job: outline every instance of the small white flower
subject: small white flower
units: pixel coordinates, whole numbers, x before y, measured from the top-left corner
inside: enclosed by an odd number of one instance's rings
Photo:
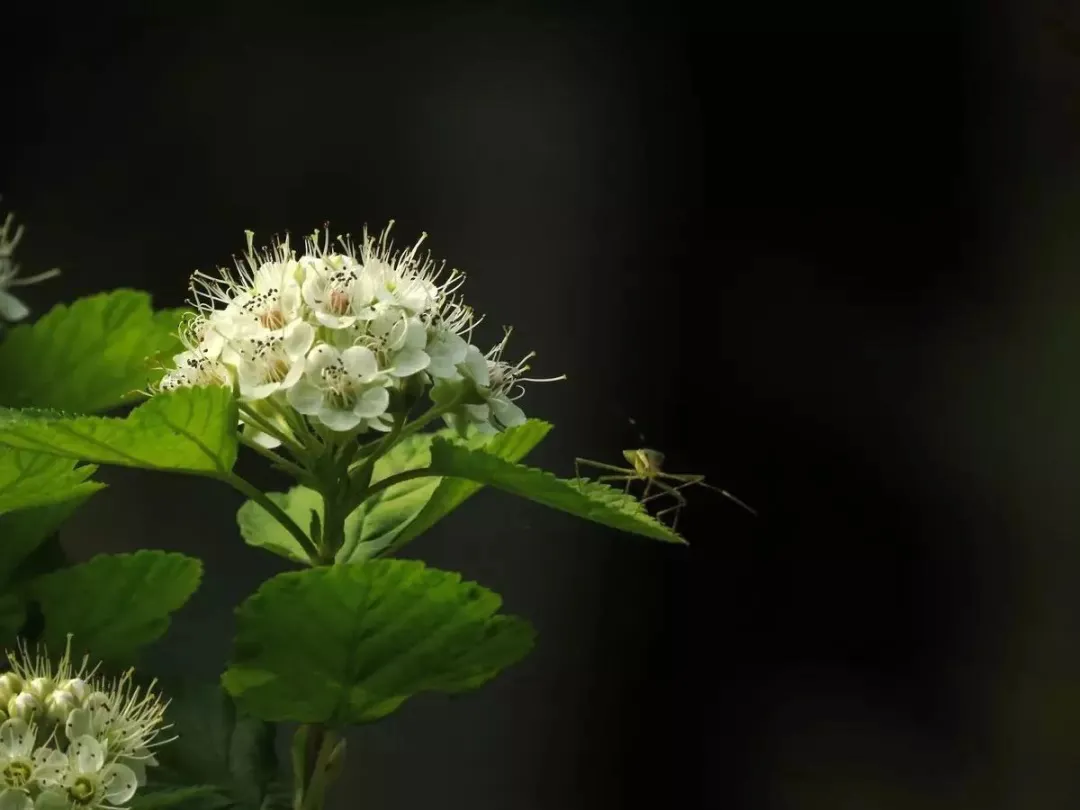
[[[65,763],[46,764],[41,769],[39,781],[50,785],[42,795],[50,795],[43,803],[46,807],[55,806],[63,807],[59,800],[66,801],[68,807],[84,808],[88,810],[121,806],[133,797],[138,787],[137,777],[130,767],[118,762],[108,763],[105,747],[93,736],[83,735],[72,740],[69,744]]]
[[[275,331],[264,331],[246,336],[230,343],[223,352],[223,358],[236,369],[241,397],[247,400],[259,400],[292,387],[303,374],[305,357],[315,339],[315,328],[303,320],[296,320]]]
[[[448,414],[445,418],[449,424],[455,425],[463,414],[481,433],[492,433],[522,424],[527,420],[525,414],[514,402],[525,393],[521,382],[550,382],[565,379],[565,375],[551,378],[528,378],[523,376],[529,368],[527,362],[535,353],[529,353],[516,364],[511,364],[500,359],[512,330],[507,329],[502,340],[485,355],[473,345],[468,345],[465,359],[458,367],[462,374],[471,380],[484,400],[484,404],[468,404],[463,407],[461,414]]]
[[[342,351],[326,344],[318,344],[307,356],[304,377],[288,390],[287,397],[290,404],[300,413],[314,417],[331,430],[340,431],[352,430],[366,420],[374,420],[384,414],[389,404],[389,395],[385,387],[389,381],[385,374],[379,370],[376,355],[366,346],[354,346]]]
[[[33,754],[36,742],[36,727],[20,719],[10,719],[0,724],[0,783],[4,788],[20,790],[28,788],[34,779],[35,765],[33,761]]]
[[[369,317],[368,312],[371,303],[374,299],[374,279],[351,256],[327,252],[315,243],[316,233],[309,242],[309,254],[302,257],[301,261],[305,267],[305,277],[302,289],[302,296],[318,323],[332,329],[339,329],[351,327],[361,316]],[[315,251],[322,251],[320,255],[309,255]]]
[[[37,283],[59,275],[60,270],[54,269],[29,277],[19,277],[19,266],[13,261],[13,254],[24,233],[24,227],[20,225],[12,231],[14,220],[13,214],[8,214],[0,231],[0,320],[14,322],[22,320],[28,316],[30,311],[23,302],[9,292],[9,288]]]
[[[160,733],[168,727],[163,725],[164,712],[167,706],[155,692],[153,683],[144,689],[132,682],[133,671],[129,670],[118,679],[87,696],[81,707],[71,711],[65,725],[65,735],[70,740],[86,736],[92,737],[103,744],[110,758],[120,757],[145,758],[148,750],[171,740],[158,740]]]
[[[425,350],[431,360],[426,370],[433,378],[454,381],[462,378],[457,366],[465,362],[468,352],[469,344],[457,334],[448,330],[438,329],[432,331],[428,338]]]
[[[385,355],[388,367],[385,372],[399,378],[408,377],[427,368],[431,360],[425,349],[427,342],[427,331],[422,321],[416,317],[410,317],[402,310],[389,310],[372,320],[369,326],[369,332]]]
[[[196,271],[191,280],[192,303],[201,314],[209,318],[216,313],[221,322],[241,331],[258,328],[276,330],[299,317],[302,302],[301,287],[303,268],[290,250],[288,236],[282,241],[275,241],[270,248],[258,254],[253,247],[253,232],[246,231],[248,251],[242,261],[236,260],[236,273],[220,267],[216,276]],[[226,337],[231,336],[227,327]]]

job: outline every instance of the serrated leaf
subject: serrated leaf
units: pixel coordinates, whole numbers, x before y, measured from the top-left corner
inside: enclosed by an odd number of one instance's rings
[[[306,564],[310,562],[307,552],[297,539],[259,504],[249,500],[242,505],[237,513],[237,522],[243,539],[251,546],[262,548],[292,561]],[[267,497],[286,512],[300,527],[309,527],[311,520],[311,511],[322,514],[322,498],[316,491],[298,485],[285,493],[266,493]]]
[[[63,502],[0,514],[0,586],[9,583],[12,575],[38,548],[47,538],[54,534],[73,512],[83,504],[88,496],[84,495]]]
[[[81,413],[90,413],[114,407],[131,399],[133,392],[145,389],[156,375],[149,358],[156,355],[171,355],[182,349],[176,333],[183,310],[153,311],[149,293],[128,289],[120,289],[82,298],[69,305],[59,304],[35,322],[14,327],[0,345],[0,379],[5,380],[0,392],[0,405],[19,408],[34,407]]]
[[[237,633],[232,661],[221,682],[249,713],[270,721],[324,722],[336,724],[370,722],[391,713],[413,694],[425,691],[457,692],[475,688],[524,656],[532,646],[534,633],[526,621],[499,613],[501,597],[474,583],[462,582],[459,574],[428,568],[419,561],[382,559],[285,573],[268,580],[237,609]]]
[[[393,539],[393,548],[398,549],[428,529],[481,489],[485,483],[461,477],[443,477],[423,507]],[[523,424],[506,430],[490,438],[453,441],[455,447],[463,447],[505,462],[516,463],[526,456],[547,434],[552,429],[552,424],[539,420],[531,419]],[[430,464],[431,450],[435,443],[444,443],[452,441],[443,434],[435,435],[427,449],[426,462]]]
[[[65,415],[49,411],[0,409],[0,446],[51,454],[67,458],[124,466],[200,474],[219,474],[231,470],[237,454],[237,405],[230,390],[220,385],[180,389],[156,395],[123,418]]]
[[[683,538],[648,513],[639,500],[624,492],[600,483],[581,479],[563,480],[548,472],[510,462],[490,453],[482,452],[443,438],[435,438],[431,448],[431,470],[437,474],[465,479],[497,488],[510,493],[609,527],[667,542],[686,543]]]
[[[68,632],[74,634],[77,644],[99,660],[127,662],[140,647],[157,639],[167,628],[170,614],[184,605],[200,584],[202,569],[200,561],[182,554],[153,550],[142,550],[131,554],[99,555],[86,562],[44,575],[28,585],[25,590],[27,596],[39,603],[45,622],[43,638],[50,647],[63,647]]]
[[[167,679],[160,690],[171,699],[165,717],[178,739],[158,750],[159,766],[153,770],[155,778],[167,784],[204,783],[214,785],[219,794],[228,797],[227,803],[253,808],[259,807],[277,770],[277,760],[274,744],[275,729],[271,724],[237,713],[232,698],[224,692],[218,683],[204,684]]]
[[[103,488],[103,484],[88,480],[96,468],[92,466],[77,466],[75,460],[48,454],[19,450],[0,446],[0,514],[17,509],[45,506],[88,495]]]

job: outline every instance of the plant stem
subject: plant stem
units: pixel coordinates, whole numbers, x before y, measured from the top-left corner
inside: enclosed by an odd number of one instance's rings
[[[278,440],[295,456],[300,459],[305,458],[307,454],[304,447],[296,443],[293,438],[280,430],[269,421],[250,408],[241,406],[240,413],[244,420]]]
[[[310,485],[311,476],[309,472],[302,467],[292,462],[240,433],[238,441],[270,461],[274,465],[294,476],[301,484]]]
[[[305,549],[309,548],[317,553],[318,549],[314,546],[313,542],[304,531],[287,513],[271,500],[259,489],[235,473],[229,472],[220,476],[221,479],[258,504],[264,509],[294,536]],[[312,554],[309,550],[309,559]]]

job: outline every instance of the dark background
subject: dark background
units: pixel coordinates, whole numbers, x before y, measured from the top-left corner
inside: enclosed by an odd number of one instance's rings
[[[689,550],[620,535],[486,490],[408,550],[497,590],[541,632],[536,653],[481,691],[458,699],[418,697],[390,719],[353,733],[338,808],[585,808],[638,806],[794,809],[1068,808],[1080,801],[1080,607],[1072,585],[1080,560],[1073,490],[1079,449],[1077,175],[1080,26],[1050,0],[1032,5],[905,7],[902,19],[862,6],[760,7],[754,19],[712,19],[717,9],[454,4],[276,12],[253,6],[152,16],[118,4],[64,15],[44,5],[7,22],[2,203],[29,226],[19,258],[31,270],[60,265],[64,277],[26,292],[35,308],[118,285],[150,289],[161,306],[181,305],[189,272],[229,263],[250,227],[258,241],[323,225],[354,231],[395,218],[399,240],[428,230],[433,251],[469,273],[468,301],[489,316],[484,342],[512,323],[514,354],[536,349],[539,375],[567,373],[568,382],[532,387],[523,405],[557,427],[529,461],[569,476],[574,455],[614,461],[640,438],[666,452],[671,471],[702,472],[761,511],[756,521],[713,492],[695,491],[682,519]],[[241,543],[232,519],[240,496],[206,481],[106,470],[111,486],[63,534],[74,556],[154,546],[202,556],[207,581],[175,623],[163,660],[170,669],[216,677],[229,651],[233,606],[282,565]],[[244,469],[268,488],[285,486],[245,458]]]

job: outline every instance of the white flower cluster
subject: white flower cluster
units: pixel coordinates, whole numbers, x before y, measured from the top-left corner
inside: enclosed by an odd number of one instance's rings
[[[13,254],[24,233],[24,227],[21,225],[13,229],[14,219],[13,214],[8,214],[0,230],[0,321],[14,322],[22,320],[31,312],[26,305],[9,291],[12,287],[29,285],[51,278],[59,274],[59,269],[54,269],[29,277],[19,277],[19,267],[14,261]]]
[[[86,668],[86,658],[77,672],[71,667],[69,646],[55,671],[43,654],[32,659],[23,646],[19,657],[9,654],[10,670],[0,676],[0,714],[6,718],[0,725],[0,810],[84,810],[121,808],[146,781],[146,766],[157,764],[150,749],[169,740],[158,740],[166,706],[150,687],[145,690],[133,685],[130,672],[108,683]]]
[[[436,387],[471,380],[481,398],[444,416],[452,425],[467,422],[488,433],[522,423],[526,416],[516,404],[524,378],[528,356],[515,365],[502,360],[506,337],[487,354],[471,344],[472,330],[479,320],[454,294],[465,278],[455,270],[443,277],[444,266],[419,252],[424,235],[411,248],[395,251],[388,235],[393,222],[376,239],[365,231],[358,247],[347,237],[331,240],[318,232],[306,239],[302,256],[291,250],[288,238],[257,254],[251,231],[247,232],[248,250],[234,272],[223,269],[213,276],[197,272],[192,276],[194,315],[180,330],[185,350],[173,358],[175,367],[167,371],[156,390],[215,384],[237,387],[241,401],[266,421],[286,432],[297,413],[332,432],[390,431],[395,420],[394,395],[415,381]],[[270,448],[281,443],[251,422],[246,426],[259,442]]]

